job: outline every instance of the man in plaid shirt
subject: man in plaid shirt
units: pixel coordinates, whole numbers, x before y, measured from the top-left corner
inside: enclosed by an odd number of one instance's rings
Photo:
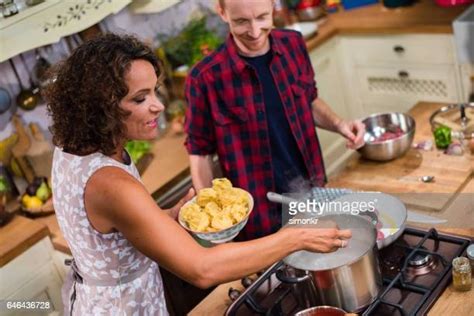
[[[339,133],[347,139],[349,148],[355,149],[363,145],[364,125],[358,121],[345,121],[335,114],[324,101],[318,98],[313,69],[301,34],[293,31],[272,29],[273,0],[248,1],[236,0],[219,0],[218,11],[224,21],[229,25],[230,33],[225,43],[214,52],[207,56],[192,69],[186,80],[186,96],[189,107],[186,117],[185,129],[188,136],[185,144],[190,156],[191,172],[194,186],[197,191],[205,187],[210,187],[213,178],[211,156],[217,153],[224,175],[230,179],[234,186],[250,191],[255,201],[255,206],[246,226],[237,237],[241,240],[255,239],[274,232],[281,228],[281,207],[265,199],[268,191],[283,193],[292,189],[290,183],[302,178],[315,186],[323,186],[326,180],[323,162],[315,126]]]

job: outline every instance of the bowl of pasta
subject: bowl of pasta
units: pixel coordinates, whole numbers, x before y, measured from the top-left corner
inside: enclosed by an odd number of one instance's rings
[[[236,237],[246,224],[249,216],[253,208],[254,202],[252,196],[247,191],[232,186],[231,182],[225,178],[219,178],[212,181],[212,188],[204,188],[192,199],[181,207],[178,217],[178,222],[195,237],[201,240],[215,244],[225,243]]]

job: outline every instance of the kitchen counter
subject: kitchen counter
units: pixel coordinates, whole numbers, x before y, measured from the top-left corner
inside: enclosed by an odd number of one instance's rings
[[[327,20],[319,28],[317,36],[307,40],[308,49],[312,49],[317,47],[335,35],[362,34],[396,34],[419,33],[453,33],[452,21],[462,13],[468,6],[460,6],[445,8],[437,6],[432,0],[421,0],[411,6],[392,9],[385,8],[382,4],[377,4],[354,9],[329,15]]]
[[[442,210],[429,212],[414,208],[414,210],[449,220],[446,224],[438,225],[434,227],[441,232],[474,238],[474,181],[472,163],[474,157],[465,155],[455,162],[443,163],[443,173],[450,174],[458,168],[461,163],[466,170],[465,180],[459,186],[450,202]],[[445,315],[447,311],[457,315],[471,315],[474,310],[474,290],[463,293],[454,291],[450,285],[430,311],[429,315]],[[239,280],[220,285],[192,310],[189,315],[223,315],[225,311],[231,302],[227,295],[228,288],[232,287],[238,290],[244,290]],[[417,124],[417,129],[415,137],[415,141],[432,138],[428,118],[431,113],[444,104],[421,102],[412,108],[410,112]],[[328,186],[337,188],[342,183],[347,187],[357,188],[357,185],[350,185],[346,182],[341,182],[359,172],[360,164],[368,163],[356,157],[349,164],[348,168],[344,170],[334,179],[330,179]],[[381,164],[386,169],[403,170],[405,164],[400,164],[394,161]],[[407,184],[403,181],[394,181],[392,187],[397,191],[405,191]],[[440,153],[437,159],[442,160],[452,158]],[[413,225],[409,226],[426,228],[433,225]],[[375,183],[372,189],[382,191]],[[386,178],[379,183],[383,188]]]
[[[376,162],[365,160],[358,155],[350,160],[345,168],[331,178],[328,187],[349,188],[354,190],[371,191],[380,191],[394,194],[401,198],[410,209],[422,212],[449,220],[445,227],[467,228],[473,224],[455,212],[464,212],[474,220],[474,201],[468,197],[474,193],[472,182],[474,174],[473,164],[474,156],[467,151],[461,156],[450,156],[435,148],[430,151],[419,150],[411,148],[404,156],[389,162]],[[430,115],[435,111],[446,104],[420,102],[408,112],[416,120],[416,128],[414,143],[433,139],[429,119]],[[435,181],[431,183],[423,183],[418,179],[424,175],[435,175]],[[457,199],[456,204],[452,199]]]
[[[22,216],[16,216],[6,225],[0,229],[0,267],[6,264],[42,238],[49,235],[56,250],[71,255],[69,247],[60,230],[55,215],[53,214],[48,216],[38,217],[34,219],[30,219]],[[145,187],[156,198],[160,192],[182,176],[189,174],[189,166],[188,157],[183,144],[185,138],[184,134],[177,135],[168,130],[162,137],[156,140],[153,144],[151,152],[154,157],[152,161],[142,175],[142,179]],[[13,208],[19,208],[19,204]]]
[[[8,224],[0,228],[0,268],[2,267],[40,240],[49,235],[48,227],[44,224],[21,216],[15,216]]]
[[[440,316],[449,314],[462,316],[472,315],[474,311],[474,289],[467,292],[458,292],[453,289],[451,284],[438,299],[428,314],[430,316]],[[219,285],[213,292],[212,292],[188,314],[189,316],[212,315],[224,315],[226,309],[232,303],[228,296],[228,291],[230,287],[240,291],[245,291],[239,280]],[[468,230],[452,228],[450,229],[441,229],[438,231],[452,234],[474,237],[474,229]]]
[[[317,35],[307,40],[308,49],[313,49],[337,34],[385,34],[408,33],[452,33],[451,23],[467,6],[447,8],[437,7],[431,0],[419,2],[410,7],[393,9],[387,9],[378,4],[329,15],[325,23],[320,26]],[[187,154],[183,145],[185,137],[184,135],[177,135],[167,132],[164,136],[155,142],[152,149],[154,158],[142,176],[143,183],[155,199],[177,181],[189,174],[189,163]],[[51,215],[33,220],[18,216],[13,219],[9,224],[0,229],[0,267],[10,261],[40,239],[49,234],[52,239],[55,249],[67,253],[71,253],[59,229],[55,216]],[[211,311],[222,314],[225,307],[210,307],[207,301],[219,301],[218,306],[225,304],[226,295],[216,295],[222,287],[218,287],[200,306],[204,303],[205,309],[196,309],[207,314]],[[474,235],[472,231],[460,231],[465,234]],[[228,286],[222,291],[227,293]],[[470,166],[474,166],[473,161]],[[460,185],[459,190],[463,190]]]

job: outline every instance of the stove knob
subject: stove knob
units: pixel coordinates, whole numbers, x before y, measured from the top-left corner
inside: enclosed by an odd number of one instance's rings
[[[253,282],[253,280],[252,279],[248,277],[244,277],[241,281],[241,284],[246,288],[248,288]]]
[[[231,287],[230,289],[229,287],[228,295],[231,300],[234,301],[241,295],[241,291],[238,290]]]

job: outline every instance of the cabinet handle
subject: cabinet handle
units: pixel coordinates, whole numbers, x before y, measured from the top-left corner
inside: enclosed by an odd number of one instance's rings
[[[394,46],[393,50],[395,51],[393,52],[399,53],[400,53],[400,54],[405,52],[405,50],[403,46],[397,45],[395,46]]]
[[[398,75],[401,79],[405,79],[409,77],[409,73],[406,71],[399,71]]]

